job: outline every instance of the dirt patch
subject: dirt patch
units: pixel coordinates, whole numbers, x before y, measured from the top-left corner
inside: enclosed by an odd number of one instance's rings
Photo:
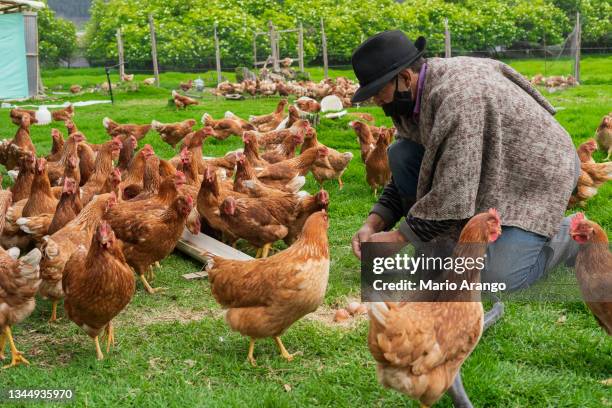
[[[116,321],[118,326],[127,325],[147,326],[153,324],[173,322],[187,323],[199,321],[205,318],[223,318],[224,312],[222,309],[212,309],[196,310],[174,306],[151,309],[135,308],[131,308],[120,315]]]

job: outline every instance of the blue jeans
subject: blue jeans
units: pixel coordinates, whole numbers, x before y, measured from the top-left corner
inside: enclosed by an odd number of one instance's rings
[[[565,217],[562,222],[559,232],[550,239],[544,236],[515,227],[507,226],[502,226],[502,233],[499,239],[488,247],[486,265],[481,277],[483,282],[504,282],[507,290],[515,290],[528,287],[541,278],[548,272],[563,263],[572,263],[578,251],[578,244],[573,241],[568,234],[570,217]],[[400,194],[405,198],[416,198],[419,171],[425,148],[414,142],[403,139],[399,139],[388,147],[388,159],[394,182]]]

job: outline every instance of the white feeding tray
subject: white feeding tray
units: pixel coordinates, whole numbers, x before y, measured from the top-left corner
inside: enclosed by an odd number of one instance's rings
[[[334,95],[328,95],[322,99],[320,104],[321,106],[321,112],[335,112],[342,111],[344,108],[342,101],[338,96]]]

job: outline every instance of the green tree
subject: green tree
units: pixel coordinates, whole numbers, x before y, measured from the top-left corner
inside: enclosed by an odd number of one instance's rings
[[[73,54],[77,46],[76,37],[76,28],[72,22],[56,17],[54,11],[47,7],[38,11],[38,19],[39,53],[41,63],[46,66],[57,66],[60,62],[69,60]]]

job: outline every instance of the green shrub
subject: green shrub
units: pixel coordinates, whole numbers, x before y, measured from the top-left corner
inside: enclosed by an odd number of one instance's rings
[[[87,57],[91,60],[115,60],[117,52],[115,33],[118,26],[122,26],[126,59],[129,66],[150,66],[150,46],[148,14],[153,13],[156,23],[159,62],[162,67],[214,68],[213,25],[217,23],[223,67],[251,66],[253,55],[253,36],[255,31],[268,32],[268,21],[272,21],[278,30],[293,28],[300,22],[304,25],[304,50],[306,63],[321,62],[320,19],[324,19],[328,45],[328,55],[331,63],[348,63],[353,50],[368,36],[386,29],[403,29],[412,39],[421,34],[427,38],[429,55],[444,52],[444,19],[448,18],[453,40],[453,49],[466,51],[479,50],[490,50],[497,46],[511,47],[517,44],[561,43],[573,28],[570,7],[557,6],[555,2],[577,2],[585,13],[583,38],[610,44],[610,5],[604,0],[445,0],[405,0],[402,4],[392,0],[305,0],[131,0],[94,0],[86,35]],[[280,57],[297,57],[297,33],[283,33],[280,38]],[[270,53],[268,35],[259,35],[257,39],[258,60],[264,60]]]
[[[76,35],[76,28],[72,22],[60,18],[56,18],[54,11],[47,7],[38,11],[38,17],[39,53],[41,65],[53,67],[59,65],[60,61],[68,61],[77,47]]]

